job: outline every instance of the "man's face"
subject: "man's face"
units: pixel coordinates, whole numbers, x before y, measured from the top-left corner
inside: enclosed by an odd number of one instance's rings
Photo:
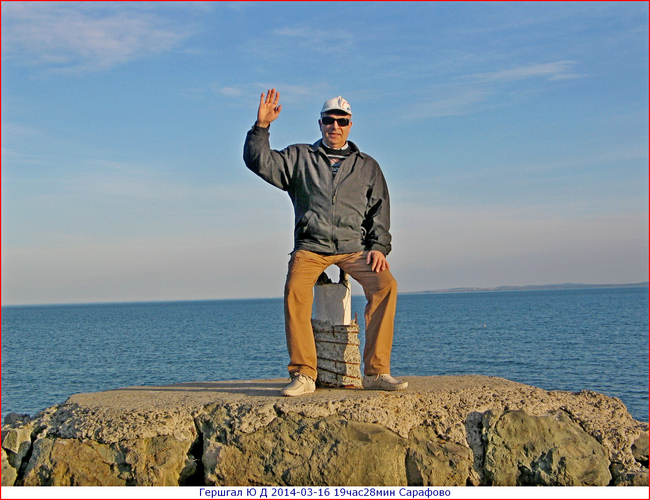
[[[352,124],[350,115],[347,115],[343,113],[334,112],[332,113],[327,113],[320,118],[319,124],[323,139],[326,145],[335,149],[341,149],[346,143]],[[342,126],[336,121],[340,119],[348,120],[348,124],[343,126]],[[332,121],[333,118],[333,123],[329,124],[324,122]]]

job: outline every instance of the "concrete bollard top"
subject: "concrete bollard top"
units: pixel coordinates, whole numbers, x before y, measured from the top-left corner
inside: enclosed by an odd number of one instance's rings
[[[326,275],[321,277],[314,287],[314,300],[313,319],[323,322],[331,323],[333,325],[350,325],[352,320],[351,309],[351,291],[350,284],[345,273],[341,270],[340,283],[332,283]]]

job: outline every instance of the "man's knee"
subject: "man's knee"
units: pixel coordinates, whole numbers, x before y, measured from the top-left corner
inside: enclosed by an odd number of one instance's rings
[[[397,293],[397,282],[393,276],[389,271],[383,271],[372,277],[375,278],[364,284],[362,284],[365,292],[376,293],[381,292],[386,295]]]
[[[312,287],[302,284],[296,280],[292,280],[288,279],[285,284],[284,293],[285,298],[293,297],[297,299],[304,300],[307,296],[311,297],[313,293],[312,291]]]
[[[303,276],[292,273],[289,274],[285,283],[284,292],[285,299],[291,297],[302,302],[312,301],[313,297],[313,288],[316,282],[316,278]]]
[[[382,283],[382,288],[391,292],[397,292],[397,289],[398,285],[396,280],[388,271],[387,274],[384,278],[383,276]]]

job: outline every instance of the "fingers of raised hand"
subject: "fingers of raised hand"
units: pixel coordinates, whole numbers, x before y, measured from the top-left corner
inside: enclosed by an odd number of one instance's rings
[[[274,89],[269,89],[266,94],[262,93],[260,101],[260,104],[266,104],[271,106],[276,107],[279,101],[280,94]]]

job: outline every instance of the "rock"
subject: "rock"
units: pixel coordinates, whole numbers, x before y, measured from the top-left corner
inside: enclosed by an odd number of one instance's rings
[[[26,486],[55,485],[60,486],[103,486],[148,485],[166,486],[183,484],[183,479],[191,476],[196,470],[196,465],[188,456],[190,443],[179,441],[170,436],[158,436],[151,438],[125,441],[113,444],[107,444],[94,441],[81,441],[74,439],[48,438],[39,438],[34,442],[32,456],[27,467],[22,484]]]
[[[472,472],[473,458],[471,450],[466,446],[440,439],[430,426],[418,426],[410,432],[406,461],[406,469],[409,485],[418,486],[448,486],[474,484],[472,480]]]
[[[647,424],[633,420],[620,400],[589,391],[577,393],[544,390],[498,378],[477,376],[453,376],[445,377],[403,377],[410,382],[407,391],[395,393],[352,389],[318,389],[315,393],[297,398],[278,397],[285,380],[190,383],[159,387],[139,387],[71,396],[66,402],[43,411],[30,420],[12,419],[2,428],[2,485],[353,485],[499,485],[503,484],[622,485],[647,485]]]
[[[647,468],[635,470],[630,470],[621,464],[613,463],[610,469],[614,478],[612,484],[616,486],[649,486],[649,481],[648,470]]]
[[[231,485],[342,485],[407,485],[404,467],[405,451],[403,439],[380,425],[350,421],[334,417],[319,419],[303,418],[293,413],[283,418],[276,418],[267,426],[248,434],[237,431],[226,437],[209,431],[203,435],[209,456],[203,458],[206,484]],[[214,415],[205,415],[201,420],[213,422]]]
[[[484,466],[487,477],[491,484],[502,486],[530,486],[535,485],[558,486],[601,486],[609,484],[611,478],[608,455],[604,447],[572,421],[566,412],[558,411],[542,416],[532,417],[521,411],[512,411],[499,415],[494,415],[490,412],[486,413],[483,424],[484,430],[485,452]]]
[[[638,462],[636,468],[617,463],[612,464],[611,469],[615,478],[614,484],[620,486],[649,486],[648,461],[648,432],[644,431],[634,441],[631,448],[634,459]]]
[[[1,472],[2,486],[12,486],[15,484],[18,477],[18,472],[17,468],[12,466],[9,461],[8,456],[4,448],[1,451],[1,455],[2,465]]]
[[[30,414],[19,414],[15,412],[10,412],[5,416],[4,421],[4,425],[16,425],[24,423],[30,420]]]
[[[8,459],[12,467],[18,468],[20,464],[31,448],[31,435],[33,427],[28,425],[23,427],[13,428],[9,428],[4,432],[2,434],[2,449],[7,452]]]
[[[25,459],[31,451],[33,426],[21,419],[18,420],[12,419],[12,423],[7,426],[3,427],[2,434],[2,486],[13,485],[16,480]],[[17,425],[20,427],[9,427],[12,425]]]
[[[649,436],[648,432],[643,432],[634,442],[632,445],[632,452],[635,459],[642,465],[647,468],[649,461]]]

